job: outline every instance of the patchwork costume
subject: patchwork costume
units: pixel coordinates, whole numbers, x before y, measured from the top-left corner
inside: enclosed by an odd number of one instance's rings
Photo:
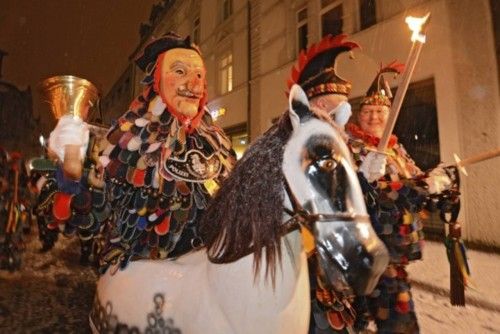
[[[81,247],[80,264],[97,263],[97,257],[102,246],[102,231],[110,215],[110,206],[105,191],[102,187],[92,184],[91,174],[95,173],[98,162],[95,157],[91,154],[97,144],[96,134],[90,133],[91,139],[83,165],[83,174],[80,180],[76,181],[67,178],[64,174],[63,167],[52,163],[47,159],[35,159],[34,164],[34,170],[41,174],[43,179],[39,181],[41,187],[36,209],[39,231],[39,238],[42,244],[42,251],[47,251],[53,248],[60,232],[67,237],[75,236],[79,238]]]
[[[197,231],[197,222],[206,206],[211,194],[231,169],[235,161],[230,142],[221,129],[214,125],[205,105],[207,95],[205,82],[202,73],[195,74],[197,63],[190,63],[195,58],[201,60],[198,49],[188,40],[171,33],[146,46],[143,55],[137,59],[137,65],[148,74],[144,80],[146,88],[131,104],[129,109],[108,132],[108,140],[112,144],[101,158],[105,169],[107,191],[113,211],[107,237],[107,241],[100,263],[102,273],[111,266],[125,268],[130,260],[174,258],[204,245]],[[189,102],[197,108],[190,117],[176,107]],[[179,85],[176,90],[170,85]],[[200,64],[200,72],[205,65]]]
[[[421,259],[422,225],[422,219],[420,213],[426,203],[428,194],[426,190],[427,184],[420,179],[426,177],[415,164],[394,135],[390,141],[388,149],[389,154],[387,158],[387,174],[373,184],[369,183],[365,180],[361,183],[372,225],[380,238],[389,250],[390,258],[390,264],[373,293],[367,300],[373,315],[376,320],[380,333],[411,333],[416,332],[418,328],[405,267],[411,260]],[[368,135],[353,124],[348,124],[347,131],[352,135],[349,143],[355,162],[359,167],[369,151],[375,149],[378,142],[377,138]]]
[[[362,165],[377,149],[380,139],[364,131],[357,125],[349,123],[346,128],[350,138],[348,142],[353,158],[360,171],[359,176],[368,212],[374,229],[389,251],[390,259],[389,265],[372,294],[366,298],[358,296],[356,304],[364,306],[364,311],[369,310],[370,315],[358,316],[359,328],[370,319],[374,319],[377,325],[378,333],[418,333],[419,329],[410,289],[410,284],[406,270],[408,263],[422,258],[423,221],[428,215],[426,209],[433,209],[437,205],[441,207],[454,200],[458,194],[456,182],[458,178],[455,168],[444,168],[440,167],[425,173],[419,169],[395,136],[391,135],[385,155],[374,153],[385,157],[386,163],[384,171],[372,180],[369,175],[370,171]],[[383,77],[383,73],[400,73],[404,65],[393,62],[380,70],[360,105],[377,106],[372,112],[379,112],[382,107],[390,108],[391,104],[390,89]]]

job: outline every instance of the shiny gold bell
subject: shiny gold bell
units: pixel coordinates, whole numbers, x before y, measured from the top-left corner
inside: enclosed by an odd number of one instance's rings
[[[54,76],[46,79],[41,82],[40,87],[43,101],[48,103],[52,112],[56,119],[60,119],[63,115],[72,115],[86,121],[88,117],[89,109],[96,105],[99,96],[97,88],[89,81],[72,75],[63,75],[59,76]]]

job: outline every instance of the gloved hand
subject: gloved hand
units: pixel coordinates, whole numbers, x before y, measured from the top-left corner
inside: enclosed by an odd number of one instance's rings
[[[55,152],[60,161],[64,161],[65,145],[76,145],[80,146],[80,158],[83,162],[89,141],[89,130],[87,124],[82,120],[71,115],[65,115],[59,119],[58,123],[54,130],[50,133],[49,144],[49,149]]]
[[[441,164],[428,173],[429,176],[423,180],[428,184],[428,190],[430,194],[439,194],[444,191],[450,189],[452,185],[452,181],[446,172],[444,165]]]
[[[370,183],[377,180],[386,174],[386,168],[387,162],[386,155],[376,152],[369,152],[364,159],[359,169]]]
[[[334,120],[337,125],[343,129],[350,118],[352,114],[351,107],[351,106],[347,101],[343,101],[335,108],[329,112],[330,117]]]

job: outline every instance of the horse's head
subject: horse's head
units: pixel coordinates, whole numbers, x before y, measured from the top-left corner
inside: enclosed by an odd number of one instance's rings
[[[289,213],[314,233],[320,270],[326,283],[342,291],[349,285],[358,294],[366,294],[371,292],[388,263],[388,252],[372,228],[366,210],[363,197],[357,177],[353,169],[348,149],[338,132],[327,122],[314,117],[309,108],[307,98],[298,85],[291,89],[289,113],[293,129],[293,133],[284,149],[283,170],[286,181],[286,187],[290,202]]]

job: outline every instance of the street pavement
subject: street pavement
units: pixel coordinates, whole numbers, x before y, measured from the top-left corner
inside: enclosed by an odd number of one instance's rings
[[[79,264],[79,243],[76,238],[70,239],[60,236],[55,248],[45,253],[40,252],[41,245],[37,239],[36,232],[32,232],[32,234],[26,237],[26,250],[23,254],[22,270],[12,273],[0,270],[0,333],[89,333],[88,317],[95,290],[95,283],[97,276],[90,267],[84,267]]]
[[[95,283],[97,276],[92,269],[79,265],[79,244],[77,240],[61,237],[54,249],[46,253],[39,253],[40,246],[35,231],[26,238],[26,251],[23,255],[23,262],[21,271],[11,273],[0,270],[0,333],[89,333],[88,316],[95,290]],[[469,254],[474,288],[466,291],[466,307],[454,307],[449,304],[449,270],[444,244],[427,241],[424,251],[424,260],[413,263],[409,266],[410,277],[412,281],[415,304],[422,333],[451,333],[455,334],[468,333],[500,333],[500,262],[500,255],[469,250]]]
[[[471,270],[473,287],[466,289],[466,307],[451,306],[449,300],[449,266],[446,255],[446,250],[443,243],[425,241],[423,260],[410,264],[408,268],[410,278],[412,283],[415,305],[422,333],[451,333],[455,334],[468,333],[474,334],[479,333],[500,333],[500,255],[471,250],[467,251]]]

